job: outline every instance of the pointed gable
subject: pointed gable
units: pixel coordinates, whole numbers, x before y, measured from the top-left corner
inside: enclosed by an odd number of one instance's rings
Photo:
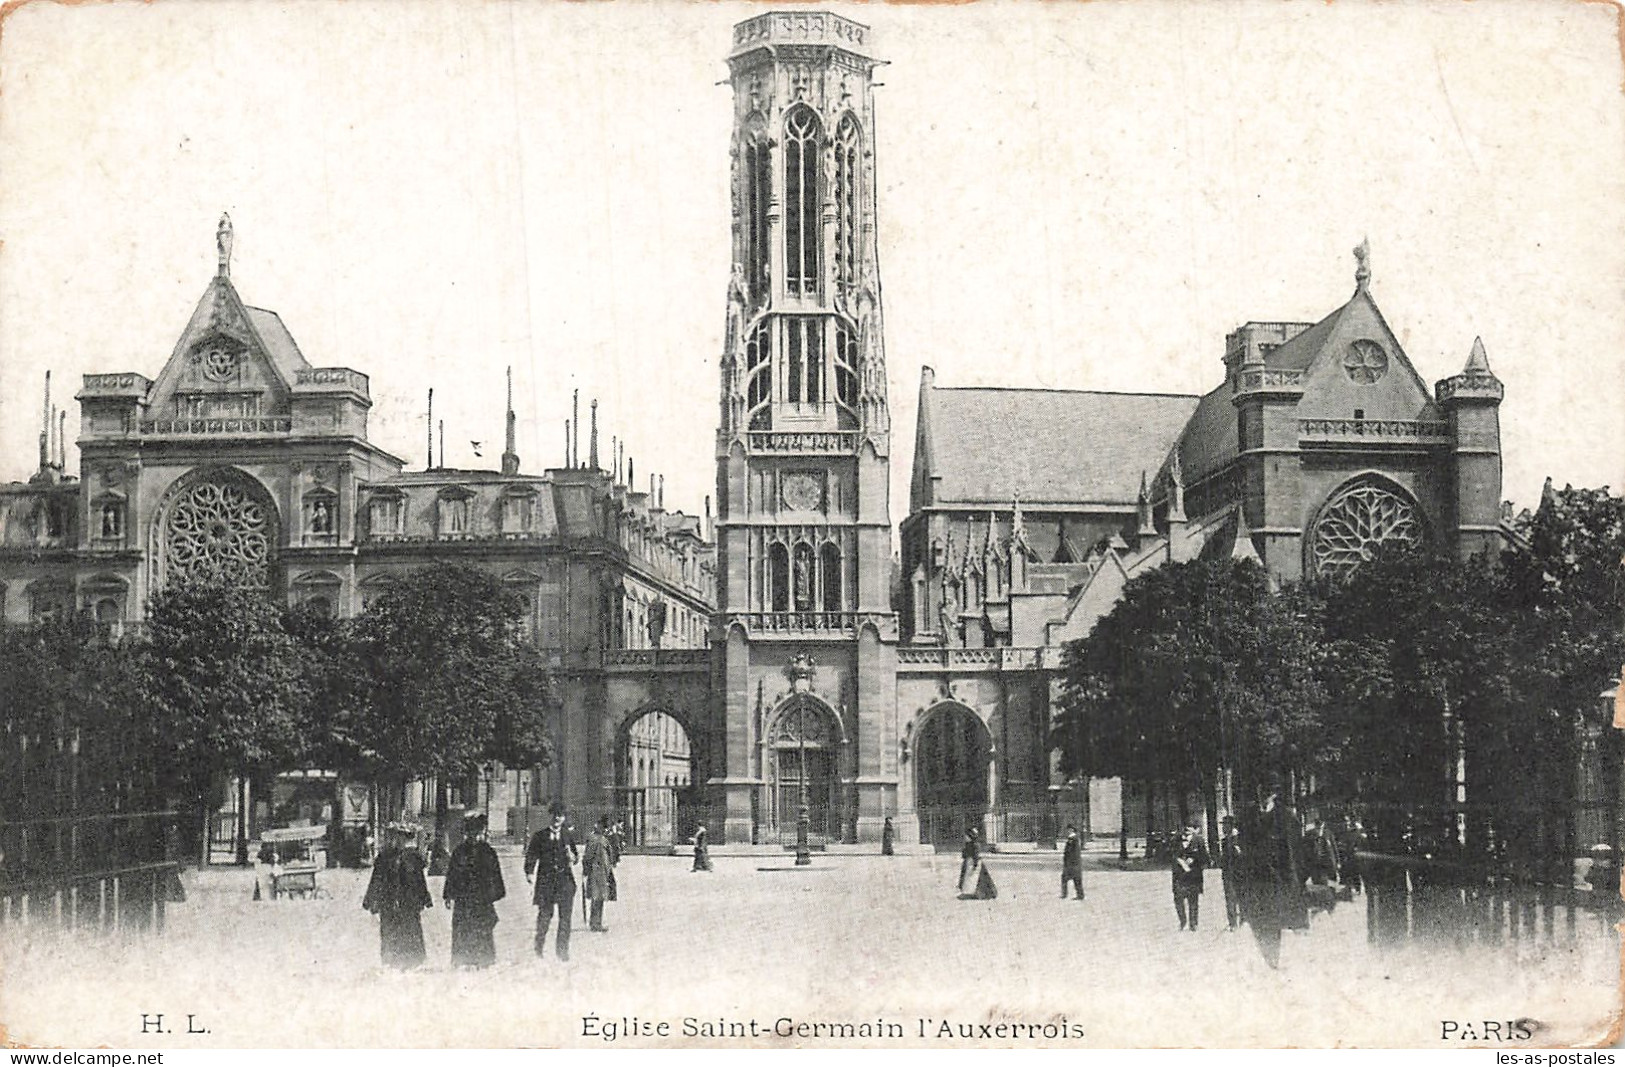
[[[278,316],[268,311],[246,307],[225,272],[221,272],[212,279],[149,394],[149,412],[155,417],[263,415],[288,413],[290,389],[300,371],[310,367]]]
[[[1427,388],[1379,310],[1368,289],[1361,286],[1348,303],[1265,358],[1267,367],[1304,371],[1304,392],[1298,407],[1299,418],[1426,420],[1438,417]]]

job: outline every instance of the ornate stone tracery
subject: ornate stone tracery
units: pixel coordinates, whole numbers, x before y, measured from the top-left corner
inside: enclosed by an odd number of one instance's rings
[[[243,588],[262,589],[269,587],[273,518],[267,505],[238,479],[219,471],[187,486],[172,500],[163,521],[161,537],[166,581],[221,580]]]
[[[1314,574],[1340,578],[1347,576],[1372,557],[1380,545],[1418,547],[1426,540],[1426,532],[1422,519],[1413,503],[1399,493],[1373,480],[1363,480],[1345,488],[1334,495],[1323,508],[1312,530],[1309,544],[1310,568]]]

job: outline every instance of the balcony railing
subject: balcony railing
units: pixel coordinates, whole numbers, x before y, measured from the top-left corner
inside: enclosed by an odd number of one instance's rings
[[[897,653],[900,667],[919,667],[958,670],[998,670],[1002,671],[1052,669],[1059,668],[1059,649],[994,647],[990,648],[900,648]]]
[[[1449,443],[1449,425],[1441,421],[1376,419],[1336,419],[1299,419],[1299,434],[1302,439],[1329,441],[1361,441],[1434,444]]]
[[[854,451],[857,446],[859,436],[856,432],[841,431],[754,431],[747,434],[751,451],[761,453],[838,454]]]
[[[729,613],[721,617],[724,627],[735,624],[743,625],[749,634],[766,636],[779,635],[812,636],[828,634],[851,636],[863,625],[871,622],[884,637],[895,633],[896,617],[893,613],[788,611],[784,612],[751,612]]]
[[[292,416],[272,416],[175,418],[177,419],[142,419],[137,422],[139,434],[161,436],[177,435],[204,436],[277,435],[291,434],[292,429]]]
[[[1238,393],[1272,390],[1302,391],[1304,372],[1299,370],[1264,369],[1245,370],[1238,374],[1234,383],[1233,392]]]
[[[604,664],[608,667],[648,667],[663,666],[682,667],[709,666],[710,649],[673,648],[669,649],[627,649],[609,650],[604,653]]]

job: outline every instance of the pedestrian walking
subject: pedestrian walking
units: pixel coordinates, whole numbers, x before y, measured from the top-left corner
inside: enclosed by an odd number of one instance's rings
[[[1171,863],[1173,896],[1180,929],[1194,931],[1198,928],[1200,900],[1204,885],[1205,870],[1209,864],[1209,856],[1198,824],[1193,823],[1184,830],[1174,850]]]
[[[609,898],[613,876],[611,847],[609,841],[610,826],[608,816],[602,816],[598,824],[589,837],[582,855],[583,899],[585,903],[590,902],[589,930],[593,932],[608,932],[603,923],[603,910],[605,902]]]
[[[623,821],[616,818],[608,835],[608,843],[610,851],[610,864],[608,876],[608,900],[615,903],[618,899],[617,867],[624,852],[626,834]]]
[[[1084,900],[1084,891],[1082,885],[1082,843],[1076,827],[1068,824],[1062,859],[1061,898],[1066,899],[1069,884],[1074,888],[1076,900]]]
[[[1243,918],[1243,895],[1246,884],[1244,867],[1246,860],[1242,839],[1233,816],[1227,814],[1221,821],[1221,834],[1219,846],[1219,857],[1228,931],[1236,931]]]
[[[997,898],[997,890],[992,878],[981,858],[979,834],[976,827],[967,827],[965,843],[962,848],[962,858],[959,882],[959,898],[984,900]]]
[[[1302,826],[1294,807],[1280,802],[1278,793],[1270,792],[1260,806],[1249,813],[1241,832],[1245,889],[1243,894],[1244,916],[1269,967],[1278,969],[1283,929],[1308,929],[1307,905],[1303,890]]]
[[[421,965],[427,959],[421,920],[422,910],[434,907],[424,874],[425,860],[415,846],[415,827],[397,823],[385,828],[385,848],[375,857],[371,875],[362,903],[366,911],[379,917],[381,961],[387,966],[406,969]]]
[[[559,960],[568,961],[572,919],[572,910],[576,887],[573,866],[578,857],[578,850],[565,824],[565,812],[562,805],[555,803],[550,808],[551,824],[534,834],[527,846],[523,869],[528,883],[534,874],[533,902],[538,908],[534,945],[536,956],[545,956],[547,938],[554,912],[557,912],[559,924],[554,950]]]
[[[453,909],[451,955],[453,964],[483,968],[495,963],[494,930],[498,918],[494,904],[505,897],[505,887],[499,861],[494,849],[486,842],[486,821],[483,815],[471,815],[464,820],[463,839],[449,857],[443,895],[448,907]]]
[[[894,846],[895,832],[891,817],[885,817],[883,825],[881,847],[881,855],[890,856],[894,855]]]
[[[693,862],[692,871],[704,871],[708,872],[713,870],[707,841],[707,832],[705,826],[702,824],[697,827],[693,840]]]

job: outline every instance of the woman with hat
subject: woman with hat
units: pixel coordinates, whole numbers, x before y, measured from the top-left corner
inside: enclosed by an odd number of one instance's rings
[[[425,962],[426,953],[421,922],[421,911],[434,905],[424,875],[425,862],[416,847],[416,828],[407,823],[392,823],[385,829],[385,847],[376,859],[362,905],[365,910],[379,916],[381,957],[385,965],[403,969],[415,967]]]
[[[451,956],[454,964],[483,968],[495,963],[494,930],[498,918],[494,904],[505,896],[505,888],[497,854],[485,839],[486,821],[483,815],[470,815],[464,821],[464,839],[451,854],[443,893],[447,906],[453,908]]]

